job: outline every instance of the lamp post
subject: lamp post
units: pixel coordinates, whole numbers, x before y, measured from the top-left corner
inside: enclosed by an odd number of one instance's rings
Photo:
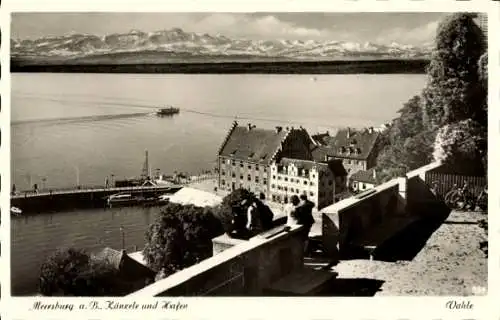
[[[125,250],[125,234],[123,226],[120,226],[120,230],[122,243],[122,250]]]
[[[76,184],[77,188],[78,188],[80,184],[79,179],[80,175],[78,166],[74,166],[76,177]]]

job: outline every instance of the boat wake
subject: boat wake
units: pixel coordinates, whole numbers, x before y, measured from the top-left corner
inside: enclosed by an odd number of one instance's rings
[[[16,126],[28,124],[39,124],[54,125],[72,123],[93,122],[119,119],[140,117],[144,116],[151,115],[151,112],[142,112],[138,113],[129,113],[121,114],[101,115],[85,116],[77,117],[56,118],[40,119],[33,119],[16,121],[12,121],[11,124],[12,126]]]

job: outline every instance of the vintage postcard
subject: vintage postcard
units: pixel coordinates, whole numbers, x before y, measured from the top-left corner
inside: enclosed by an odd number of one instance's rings
[[[206,2],[17,1],[1,3],[1,111],[1,316],[6,319],[109,319],[185,319],[273,319],[281,315],[290,319],[410,319],[481,319],[493,315],[500,316],[497,241],[500,220],[487,212],[498,212],[498,184],[492,178],[498,171],[498,78],[499,44],[494,34],[499,26],[499,4],[492,1],[338,1],[334,3],[274,1],[266,4]],[[493,237],[491,253],[488,238]]]

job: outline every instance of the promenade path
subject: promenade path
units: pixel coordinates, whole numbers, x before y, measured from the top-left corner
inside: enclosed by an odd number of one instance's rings
[[[61,189],[45,190],[41,190],[37,192],[31,191],[25,191],[14,194],[16,195],[11,195],[11,199],[16,199],[32,197],[40,197],[52,195],[76,194],[80,193],[101,192],[114,192],[118,193],[123,192],[130,192],[153,191],[159,191],[168,190],[172,188],[176,188],[184,186],[181,184],[172,184],[174,183],[166,185],[150,186],[124,187],[108,187],[108,188],[101,186],[90,187],[72,188]]]

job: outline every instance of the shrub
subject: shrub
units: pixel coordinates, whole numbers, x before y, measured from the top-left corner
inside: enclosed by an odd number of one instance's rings
[[[117,289],[115,284],[117,272],[112,266],[102,261],[94,261],[86,251],[81,249],[70,248],[66,249],[58,250],[46,259],[41,268],[39,289],[41,294],[48,296],[102,296],[116,294]]]

